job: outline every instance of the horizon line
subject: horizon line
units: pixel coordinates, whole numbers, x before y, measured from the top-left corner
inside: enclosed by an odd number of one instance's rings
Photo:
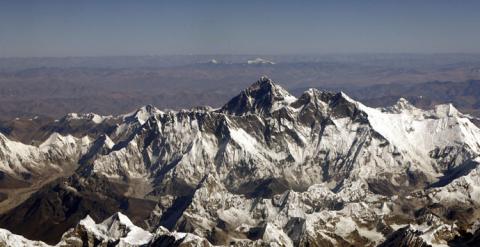
[[[332,56],[365,55],[423,55],[427,56],[442,55],[480,55],[480,52],[330,52],[326,53],[209,53],[187,54],[176,53],[166,54],[134,54],[126,55],[128,54],[108,55],[76,55],[54,56],[49,55],[43,56],[0,56],[0,59],[22,59],[53,58],[102,58],[129,57],[167,57],[172,56],[183,57],[206,56],[258,56],[326,56]]]

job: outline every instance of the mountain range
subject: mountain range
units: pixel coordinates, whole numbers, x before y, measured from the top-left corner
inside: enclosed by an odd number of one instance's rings
[[[354,100],[345,93],[308,89],[296,97],[267,77],[262,77],[219,108],[197,107],[189,110],[163,111],[148,105],[126,114],[115,116],[72,113],[51,122],[34,121],[18,126],[16,131],[0,134],[0,246],[197,246],[225,245],[246,246],[475,246],[480,243],[480,129],[473,122],[475,118],[459,111],[451,104],[439,104],[428,110],[418,108],[402,97],[389,107],[372,108]]]

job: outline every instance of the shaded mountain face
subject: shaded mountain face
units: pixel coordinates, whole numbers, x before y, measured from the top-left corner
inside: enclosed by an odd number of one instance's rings
[[[270,113],[275,110],[294,102],[297,99],[284,89],[278,86],[266,77],[261,77],[260,80],[255,83],[242,92],[237,96],[230,100],[220,111],[231,115],[261,114]]]
[[[146,106],[128,114],[117,116],[71,114],[56,122],[55,128],[47,128],[32,146],[13,140],[7,135],[0,135],[2,214],[0,218],[0,242],[8,245],[10,239],[25,241],[39,240],[61,246],[138,246],[142,245],[163,246],[253,245],[316,246],[372,246],[379,245],[418,246],[475,243],[479,228],[480,184],[480,130],[451,104],[439,105],[431,110],[420,110],[404,99],[387,108],[370,108],[342,93],[336,93],[310,89],[297,98],[266,77],[262,77],[220,108],[214,109],[206,107],[180,111],[161,111],[152,106]]]

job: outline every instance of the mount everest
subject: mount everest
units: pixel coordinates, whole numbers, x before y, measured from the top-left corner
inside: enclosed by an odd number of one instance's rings
[[[0,245],[13,246],[199,246],[222,245],[247,246],[473,246],[480,241],[480,129],[470,121],[471,117],[461,113],[452,105],[439,105],[430,110],[418,109],[403,98],[391,107],[370,108],[344,94],[310,89],[297,98],[265,76],[219,108],[202,107],[179,111],[162,111],[152,106],[145,106],[132,113],[118,116],[101,116],[94,114],[72,114],[41,127],[27,144],[5,134],[0,134],[0,228]]]

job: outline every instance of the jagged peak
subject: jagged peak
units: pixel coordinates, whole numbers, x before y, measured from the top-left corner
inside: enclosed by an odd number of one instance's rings
[[[142,113],[155,114],[161,112],[159,109],[152,105],[148,104],[148,105],[143,106],[138,109],[137,108],[136,114]]]
[[[304,92],[300,98],[291,106],[298,109],[307,107],[316,111],[320,111],[322,115],[327,115],[334,118],[338,118],[349,117],[355,120],[366,121],[365,106],[359,102],[354,100],[347,95],[343,92],[334,92],[321,90],[313,88],[310,88]]]
[[[279,96],[290,95],[287,91],[280,86],[275,83],[274,81],[267,77],[268,76],[263,75],[254,83],[245,89],[244,91],[247,91],[251,93],[258,91],[262,89],[266,89],[271,93],[279,94]]]
[[[296,98],[283,88],[275,83],[266,76],[262,76],[260,79],[244,90],[238,95],[232,99],[219,110],[227,114],[240,115],[259,113],[270,113],[297,100]]]
[[[396,113],[401,113],[407,111],[411,112],[412,111],[418,110],[418,108],[417,108],[406,99],[402,97],[400,98],[399,98],[397,102],[393,105],[384,109],[385,112]]]
[[[119,212],[112,215],[100,223],[97,224],[88,214],[84,219],[81,220],[79,224],[83,226],[87,229],[91,231],[101,233],[99,234],[104,235],[108,232],[112,234],[118,235],[120,233],[120,235],[126,234],[125,230],[128,230],[132,228],[136,228],[136,227],[127,216]],[[120,231],[120,228],[124,230]],[[120,237],[119,235],[115,237]]]
[[[318,106],[321,101],[321,105],[326,105],[335,94],[335,93],[330,92],[321,90],[314,88],[309,88],[308,90],[304,91],[297,101],[293,104],[291,105],[295,108],[304,107],[310,105]]]
[[[152,105],[146,105],[139,108],[135,111],[124,115],[124,120],[129,120],[138,121],[142,126],[149,118],[158,114],[162,114],[163,112],[157,108]]]
[[[134,226],[134,225],[128,217],[120,212],[118,212],[106,219],[101,223],[99,224],[106,226],[110,228],[113,225],[117,223],[124,226],[130,227]]]
[[[397,106],[403,108],[409,107],[413,107],[413,105],[406,99],[402,97],[400,97],[396,103],[395,106]]]
[[[95,235],[95,236],[100,242],[116,240],[120,240],[120,242],[127,246],[142,246],[146,244],[150,241],[153,236],[151,233],[133,224],[129,218],[125,215],[119,212],[117,212],[102,222],[98,224],[88,215],[80,221],[79,225],[89,232]]]
[[[90,215],[86,215],[79,223],[80,224],[88,227],[95,226],[100,226],[109,227],[113,225],[114,223],[118,223],[125,226],[135,226],[128,217],[120,212],[117,212],[112,215],[100,223],[97,224],[91,217]]]
[[[309,88],[308,90],[304,91],[304,92],[300,98],[305,97],[312,99],[316,98],[324,102],[325,103],[329,104],[340,99],[342,99],[347,102],[354,103],[352,104],[357,104],[358,102],[349,97],[347,94],[342,91],[338,92],[333,92],[326,90],[322,90],[315,88]]]
[[[329,103],[331,107],[336,107],[340,105],[348,105],[353,108],[356,108],[360,110],[365,107],[367,107],[357,101],[353,99],[345,93],[342,91],[339,92],[333,95],[333,97],[329,99],[330,101],[326,103]]]
[[[304,91],[301,97],[306,96],[310,98],[319,98],[323,101],[326,101],[327,97],[328,98],[334,97],[335,93],[329,91],[317,89],[318,88],[309,88],[308,90]]]

